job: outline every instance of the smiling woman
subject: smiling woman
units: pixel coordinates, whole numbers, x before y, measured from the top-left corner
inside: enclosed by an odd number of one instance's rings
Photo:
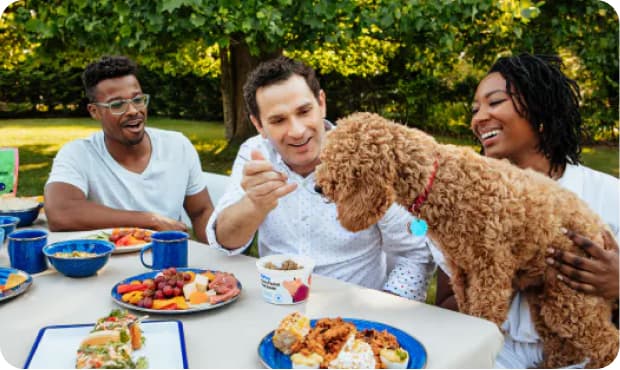
[[[580,87],[562,71],[562,60],[556,56],[534,55],[524,53],[517,56],[499,58],[480,82],[475,92],[472,108],[471,129],[482,145],[484,154],[490,157],[507,160],[522,169],[532,169],[554,179],[563,187],[573,192],[606,222],[611,230],[618,236],[618,179],[581,165],[581,154],[582,118],[580,110]],[[559,348],[546,344],[543,359],[542,341],[534,325],[536,317],[530,315],[528,300],[523,292],[516,292],[507,319],[502,325],[505,335],[504,347],[496,359],[496,364],[501,367],[524,368],[543,365],[553,357],[546,354],[555,352]],[[581,258],[570,252],[563,253],[568,258],[561,258],[562,253],[553,255],[553,245],[548,245],[546,263],[556,270],[548,271],[573,289],[607,298],[603,293],[608,291],[615,292],[611,298],[617,299],[618,266],[617,253],[608,258],[603,252],[595,253],[582,246],[590,256],[589,262],[596,258],[596,264],[603,266],[598,272],[578,262]],[[448,276],[450,272],[445,265],[441,254],[435,254],[435,261],[442,267],[438,271],[437,304],[445,308],[457,309]],[[617,161],[614,161],[615,173],[617,177]],[[593,281],[588,276],[600,277]]]

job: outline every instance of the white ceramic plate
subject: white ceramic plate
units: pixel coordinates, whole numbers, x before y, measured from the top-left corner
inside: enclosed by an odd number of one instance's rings
[[[98,239],[97,235],[104,233],[111,234],[114,229],[114,228],[107,229],[93,230],[77,233],[72,235],[70,239]],[[152,243],[145,243],[141,244],[129,246],[123,246],[119,247],[115,246],[115,248],[111,254],[119,254],[135,252],[140,251],[144,247]],[[143,229],[151,232],[155,232],[151,230]]]
[[[78,325],[66,325],[48,326],[41,329],[32,347],[24,368],[49,369],[68,369],[75,368],[77,350],[81,342],[93,328],[95,324],[80,324]],[[183,328],[181,321],[145,321],[140,324],[146,339],[143,348],[132,353],[134,359],[143,356],[147,359],[149,368],[188,369]]]

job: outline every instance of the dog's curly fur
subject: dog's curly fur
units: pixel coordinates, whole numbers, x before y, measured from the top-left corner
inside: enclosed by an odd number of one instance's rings
[[[506,161],[483,157],[469,148],[438,144],[432,137],[419,130],[406,127],[370,113],[356,113],[336,122],[337,126],[328,134],[316,172],[316,183],[324,195],[336,203],[340,223],[350,231],[363,230],[381,219],[391,204],[396,202],[409,209],[415,198],[424,191],[434,170],[434,163],[438,160],[438,168],[429,195],[416,215],[428,223],[430,237],[444,254],[452,274],[452,285],[459,308],[463,312],[493,321],[499,326],[505,321],[515,288],[519,287],[528,299],[536,328],[543,341],[543,367],[560,367],[590,359],[588,367],[604,367],[616,357],[619,344],[618,331],[611,322],[611,303],[597,297],[576,292],[558,280],[556,271],[545,263],[545,249],[550,246],[584,255],[561,231],[562,227],[573,230],[601,244],[603,223],[575,194],[562,188],[552,180],[532,170],[522,170]]]

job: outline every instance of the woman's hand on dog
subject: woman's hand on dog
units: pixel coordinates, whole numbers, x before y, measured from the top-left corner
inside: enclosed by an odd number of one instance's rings
[[[580,256],[573,253],[552,248],[548,249],[547,263],[559,270],[558,278],[575,290],[597,295],[610,300],[618,300],[619,288],[619,268],[618,264],[619,256],[618,245],[611,233],[607,230],[603,235],[605,248],[578,234],[568,229],[565,234],[590,257],[588,258]]]
[[[273,209],[278,205],[278,199],[294,191],[297,187],[297,183],[287,183],[287,175],[275,170],[271,162],[265,159],[261,153],[257,150],[251,151],[251,160],[246,163],[243,170],[243,176],[241,181],[241,185],[249,199],[257,209],[267,213]]]

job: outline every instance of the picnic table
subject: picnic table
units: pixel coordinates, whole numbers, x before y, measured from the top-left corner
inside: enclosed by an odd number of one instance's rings
[[[376,321],[401,329],[422,343],[428,354],[427,368],[491,368],[503,342],[503,338],[496,325],[488,321],[318,275],[313,275],[310,296],[306,302],[294,305],[276,305],[265,302],[262,298],[255,258],[242,255],[229,257],[196,241],[190,241],[188,255],[190,267],[205,268],[233,273],[244,287],[236,302],[217,309],[181,315],[151,315],[151,319],[180,320],[183,325],[188,364],[190,368],[262,368],[257,349],[262,338],[276,327],[281,319],[290,312],[299,311],[311,318],[344,317]],[[32,347],[41,328],[52,325],[91,323],[118,307],[111,297],[111,287],[125,278],[150,271],[141,265],[138,252],[112,255],[107,265],[94,276],[85,278],[68,278],[51,268],[33,276],[33,284],[24,294],[0,303],[0,350],[6,361],[16,368],[24,367]],[[50,232],[48,243],[76,237],[77,233],[62,232]],[[10,266],[6,246],[0,252],[0,266]],[[45,222],[40,219],[31,227],[46,228]]]

